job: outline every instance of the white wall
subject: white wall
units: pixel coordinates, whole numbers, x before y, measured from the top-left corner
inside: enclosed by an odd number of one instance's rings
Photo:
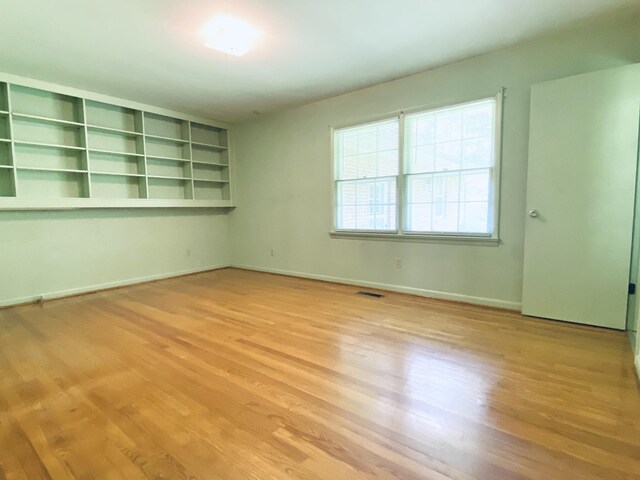
[[[238,209],[231,214],[232,244],[232,264],[240,266],[371,285],[519,309],[521,298],[526,172],[530,86],[537,82],[640,61],[640,37],[637,33],[640,15],[636,14],[576,27],[571,31],[395,81],[276,114],[263,116],[239,125],[235,130],[236,148]],[[331,239],[328,235],[331,223],[330,139],[328,126],[363,121],[387,112],[409,107],[467,100],[495,93],[501,87],[507,87],[504,118],[500,231],[502,242],[498,247],[425,243],[407,243],[369,240]],[[402,259],[403,269],[394,268],[395,258]]]
[[[224,212],[210,209],[134,209],[126,210],[57,211],[29,212],[0,212],[0,306],[29,301],[40,295],[51,297],[229,265],[228,217]]]

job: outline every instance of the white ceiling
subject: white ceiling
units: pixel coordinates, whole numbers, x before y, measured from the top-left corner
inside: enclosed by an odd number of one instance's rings
[[[265,112],[312,101],[389,80],[503,47],[627,5],[637,4],[638,0],[231,0],[227,2],[212,0],[0,0],[3,23],[0,33],[0,70],[7,72],[222,120],[235,121],[251,116],[254,111]],[[203,47],[199,31],[208,20],[221,12],[243,17],[266,33],[258,48],[243,57],[230,57]]]

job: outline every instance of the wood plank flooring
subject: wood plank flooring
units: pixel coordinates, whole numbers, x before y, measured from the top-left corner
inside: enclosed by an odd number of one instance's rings
[[[225,480],[504,479],[640,479],[640,400],[628,340],[623,333],[522,317],[516,313],[390,293],[380,299],[358,296],[356,287],[228,269],[45,303],[0,310],[0,479],[221,479]]]

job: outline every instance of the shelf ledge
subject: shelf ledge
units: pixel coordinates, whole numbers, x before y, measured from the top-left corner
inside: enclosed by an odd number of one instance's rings
[[[235,208],[235,204],[228,200],[177,199],[115,199],[93,198],[63,198],[54,199],[32,198],[0,197],[0,210],[69,210],[92,209],[133,208]]]
[[[190,160],[188,159],[179,158],[175,157],[168,157],[153,155],[146,155],[147,159],[154,160],[170,161],[183,162],[190,162]]]
[[[167,142],[171,142],[183,144],[187,144],[190,143],[189,140],[179,139],[174,138],[148,134],[145,133],[144,137],[150,139],[154,140],[158,140]]]
[[[87,149],[83,147],[64,145],[52,144],[35,142],[16,140],[12,141],[15,145],[30,146],[44,148],[51,148],[72,150],[79,151],[84,151]]]
[[[16,118],[48,123],[53,123],[77,127],[83,127],[84,123],[53,118],[51,117],[45,117],[14,112],[11,114]]]
[[[88,150],[90,154],[91,153],[105,154],[112,155],[126,156],[133,157],[144,157],[144,155],[142,154],[134,153],[122,152],[114,151],[99,149],[95,149],[89,148]]]
[[[123,130],[109,127],[105,127],[97,125],[87,125],[87,128],[90,130],[100,131],[128,136],[134,137],[138,137],[143,135],[142,133],[138,132]]]
[[[201,179],[193,178],[194,182],[200,182],[213,183],[226,184],[230,183],[229,180],[219,180],[205,179]]]
[[[191,181],[191,178],[183,177],[168,176],[152,175],[148,175],[146,176],[150,179],[164,179],[168,180],[187,181]]]
[[[203,165],[216,167],[227,168],[230,166],[227,164],[211,162],[198,161],[194,160],[191,162],[197,165]]]
[[[85,174],[89,172],[87,170],[65,169],[61,169],[41,167],[26,167],[16,166],[16,170],[23,171],[37,171],[48,172],[71,173],[76,173]]]
[[[219,145],[202,143],[198,142],[193,142],[192,140],[191,144],[195,147],[202,147],[208,149],[220,151],[228,150],[228,147],[223,146]]]
[[[107,172],[93,171],[92,170],[91,175],[108,176],[117,176],[128,177],[139,178],[143,178],[146,176],[142,174],[121,173],[111,172]]]

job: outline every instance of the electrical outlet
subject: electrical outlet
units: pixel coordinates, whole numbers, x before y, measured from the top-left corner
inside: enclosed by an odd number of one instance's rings
[[[275,252],[274,248],[271,248],[270,251],[270,256],[273,257],[275,256]]]
[[[402,260],[400,258],[396,258],[395,261],[395,268],[397,269],[401,269],[402,267]]]
[[[191,255],[191,249],[189,248],[190,249],[186,249],[186,257],[190,257]]]

